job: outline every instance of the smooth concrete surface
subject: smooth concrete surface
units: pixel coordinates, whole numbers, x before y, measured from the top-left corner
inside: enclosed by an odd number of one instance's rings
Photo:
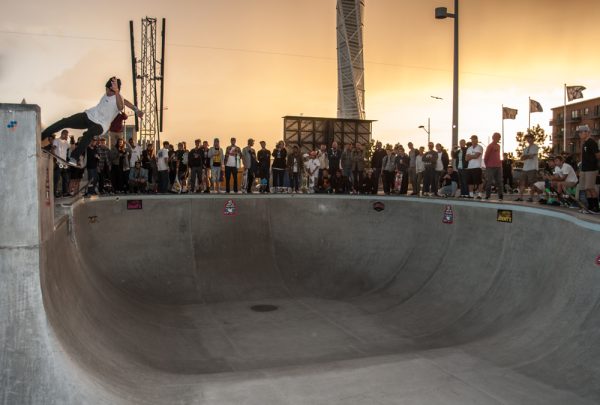
[[[41,286],[56,367],[65,372],[64,391],[30,403],[151,404],[588,404],[600,402],[599,298],[600,268],[595,264],[600,226],[566,214],[526,207],[453,201],[454,224],[442,224],[445,201],[382,197],[386,210],[375,212],[371,198],[324,196],[231,196],[236,206],[235,216],[223,215],[228,196],[145,197],[141,210],[127,210],[126,198],[83,200],[73,206],[69,217],[62,219],[42,249]],[[498,207],[513,209],[513,224],[496,222]],[[254,304],[274,304],[280,309],[260,314],[249,309]],[[3,403],[20,403],[9,395]]]

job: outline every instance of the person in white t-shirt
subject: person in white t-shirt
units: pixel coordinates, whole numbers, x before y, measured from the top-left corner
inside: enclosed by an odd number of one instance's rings
[[[554,174],[552,178],[553,183],[555,188],[557,192],[560,196],[566,197],[567,191],[568,189],[573,187],[577,184],[578,180],[576,173],[572,166],[564,162],[564,158],[559,155],[554,158],[555,165]]]
[[[159,150],[157,157],[158,181],[158,193],[167,193],[169,186],[169,161],[168,163],[169,155],[169,142],[164,140],[163,144],[163,148]]]
[[[61,162],[55,159],[54,179],[55,193],[56,197],[69,195],[69,183],[70,179],[68,167]],[[52,152],[57,156],[66,161],[67,159],[70,146],[69,139],[69,133],[67,130],[63,130],[60,137],[52,142]],[[61,192],[58,192],[58,187],[62,184]],[[59,179],[63,180],[59,183]]]
[[[533,202],[533,197],[534,191],[532,186],[538,181],[539,173],[539,161],[538,157],[539,147],[534,142],[534,136],[530,133],[525,136],[525,138],[528,144],[523,151],[521,158],[523,162],[523,168],[521,174],[519,189],[519,197],[514,201],[523,201],[523,192],[526,187],[530,187],[530,196],[527,201],[529,202]]]
[[[469,197],[472,198],[477,190],[477,198],[481,200],[481,193],[478,189],[482,183],[482,163],[483,147],[478,144],[478,139],[477,135],[472,135],[470,139],[472,144],[466,151],[466,159],[467,163],[466,176],[467,183],[469,187]]]
[[[60,120],[46,128],[42,133],[42,142],[55,133],[66,128],[81,129],[85,129],[76,149],[72,152],[69,161],[69,165],[78,166],[78,159],[85,153],[90,142],[95,136],[99,136],[109,130],[111,123],[120,111],[126,106],[134,110],[139,117],[143,117],[143,112],[131,103],[123,98],[120,93],[121,84],[121,80],[115,77],[111,77],[105,85],[106,91],[97,105],[82,112]]]
[[[135,162],[139,161],[141,158],[143,149],[142,148],[142,147],[134,142],[133,138],[129,138],[128,143],[128,147],[130,150],[130,163],[129,167],[132,168],[135,166]]]
[[[306,165],[306,169],[308,176],[308,193],[315,193],[315,188],[318,183],[318,175],[320,164],[316,151],[311,151],[309,154],[309,159]]]

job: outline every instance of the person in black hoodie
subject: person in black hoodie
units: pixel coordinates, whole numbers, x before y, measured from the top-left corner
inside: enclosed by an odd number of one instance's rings
[[[382,166],[383,158],[387,155],[386,151],[382,147],[381,142],[377,142],[375,149],[371,158],[371,167],[373,170],[373,194],[377,194],[379,186],[379,180],[381,176],[382,172]]]
[[[463,198],[467,198],[469,195],[469,191],[467,179],[466,174],[466,170],[468,167],[468,163],[466,160],[466,154],[468,146],[465,140],[461,139],[458,147],[454,150],[453,155],[454,165],[458,171],[459,184],[461,192],[460,195]]]
[[[276,149],[275,148],[272,153],[273,159],[272,165],[273,183],[274,192],[282,192],[284,184],[284,171],[286,170],[287,160],[287,151],[285,145],[283,141],[278,141]]]
[[[204,150],[201,144],[201,140],[196,138],[195,143],[195,147],[189,152],[188,157],[188,163],[190,170],[190,177],[189,192],[192,193],[196,192],[196,180],[198,183],[198,193],[201,189],[202,183],[202,174],[204,162]]]
[[[340,167],[340,162],[342,151],[338,148],[338,144],[334,141],[332,144],[332,148],[330,149],[328,153],[329,167],[329,171],[334,175]]]
[[[410,160],[409,155],[405,153],[404,147],[400,145],[398,154],[396,156],[395,161],[397,173],[401,175],[402,179],[398,193],[401,195],[407,194],[408,188],[408,169],[410,164]]]
[[[431,141],[428,145],[429,150],[424,153],[422,160],[425,168],[424,172],[423,187],[423,194],[437,194],[437,189],[438,185],[436,179],[436,165],[438,158],[438,153],[434,149],[434,145]]]

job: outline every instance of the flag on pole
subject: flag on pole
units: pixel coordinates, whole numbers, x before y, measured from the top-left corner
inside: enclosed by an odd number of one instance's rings
[[[503,107],[503,120],[506,119],[516,119],[516,118],[518,111],[517,109],[507,108],[509,107]]]
[[[530,113],[541,112],[543,112],[543,109],[541,105],[538,101],[531,99],[530,98],[530,103],[529,110],[530,108]]]
[[[573,101],[571,100],[583,98],[583,93],[581,92],[587,88],[583,86],[567,86],[566,88],[568,101]]]

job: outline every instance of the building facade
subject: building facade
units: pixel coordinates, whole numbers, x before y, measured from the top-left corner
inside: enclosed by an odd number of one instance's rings
[[[577,126],[587,124],[592,131],[592,136],[597,140],[600,133],[600,98],[595,98],[566,105],[566,122],[567,152],[575,155],[578,161],[581,153],[581,145],[579,137],[576,131]],[[564,106],[552,108],[552,120],[549,122],[552,127],[552,140],[553,152],[556,154],[564,151],[564,138],[565,134],[564,125],[564,116],[565,110]]]

